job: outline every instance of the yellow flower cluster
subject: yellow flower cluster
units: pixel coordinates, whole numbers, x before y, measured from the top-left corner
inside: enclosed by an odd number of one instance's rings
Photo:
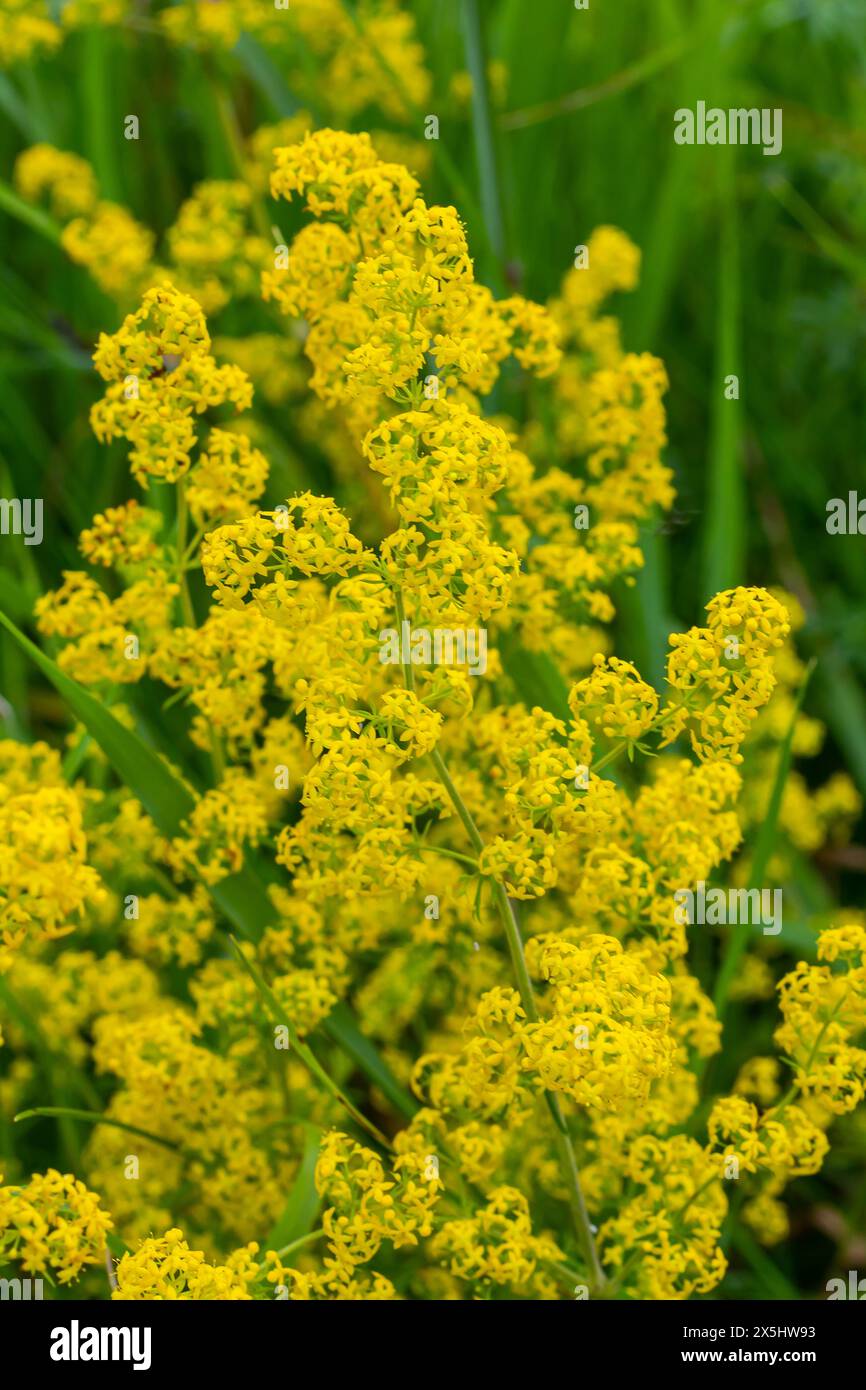
[[[57,939],[74,931],[84,909],[95,906],[105,894],[95,871],[86,862],[86,840],[79,801],[71,790],[63,786],[46,786],[5,796],[0,804],[0,974],[10,966],[15,951],[27,940]],[[0,792],[6,791],[0,777]]]
[[[441,1185],[437,1177],[425,1178],[425,1157],[408,1149],[395,1159],[392,1174],[388,1174],[376,1154],[335,1130],[324,1137],[316,1171],[316,1186],[328,1204],[323,1216],[323,1229],[337,1259],[351,1265],[365,1263],[375,1255],[384,1239],[390,1241],[395,1249],[417,1244],[419,1237],[428,1236],[432,1230],[432,1215]]]
[[[93,359],[97,370],[109,387],[102,401],[93,406],[91,421],[96,437],[105,443],[122,436],[131,444],[130,463],[134,476],[146,486],[150,477],[174,481],[188,471],[196,440],[195,417],[229,402],[239,412],[251,405],[252,389],[243,371],[231,365],[218,366],[210,351],[210,339],[202,310],[194,299],[171,288],[153,288],[147,292],[140,308],[126,318],[119,332],[111,337],[102,333]]]
[[[0,13],[0,67],[8,67],[31,58],[35,55],[52,51],[61,41],[61,32],[53,21],[48,0],[5,0],[3,9]]]
[[[198,185],[166,236],[168,270],[133,232],[123,286],[99,270],[121,229],[85,164],[39,145],[18,161],[18,190],[66,223],[64,242],[122,302],[133,283],[135,308],[97,346],[93,362],[107,389],[90,416],[100,441],[125,440],[133,477],[153,498],[106,507],[81,534],[81,554],[106,580],[73,570],[36,605],[41,634],[60,641],[59,666],[115,704],[117,719],[169,754],[189,803],[168,832],[160,829],[77,728],[65,759],[43,745],[0,744],[0,963],[17,1008],[7,1022],[3,1102],[34,1104],[43,1082],[25,1021],[49,1012],[65,1067],[93,1067],[109,1124],[93,1126],[81,1159],[88,1186],[55,1173],[0,1190],[0,1252],[66,1280],[103,1261],[108,1210],[127,1251],[116,1263],[115,1299],[571,1298],[577,1272],[591,1295],[676,1299],[710,1294],[726,1275],[722,1236],[732,1180],[747,1188],[742,1217],[768,1241],[784,1235],[786,1183],[821,1168],[830,1123],[864,1098],[865,929],[853,918],[820,934],[817,965],[803,961],[781,979],[777,1056],[748,1059],[728,1094],[700,1095],[704,1064],[721,1049],[722,1022],[689,961],[689,927],[674,914],[675,891],[724,871],[761,815],[802,679],[784,597],[740,586],[711,598],[705,626],[671,635],[665,694],[608,647],[612,584],[640,567],[639,525],[674,497],[663,455],[665,370],[654,357],[624,353],[606,297],[636,286],[640,256],[621,232],[601,227],[548,308],[479,285],[457,209],[428,205],[391,139],[316,130],[304,112],[246,142],[243,178]],[[340,3],[300,0],[285,13],[236,0],[160,9],[159,24],[175,41],[223,49],[245,31],[281,46],[300,33],[334,75],[333,105],[357,110],[379,88],[374,51],[402,64],[410,101],[429,90],[410,17],[391,2],[361,4],[365,41]],[[252,404],[298,411],[300,432],[333,464],[334,497],[273,484],[262,421],[225,419]],[[212,342],[206,319],[259,289],[294,324]],[[273,197],[302,200],[311,220],[271,253],[256,230],[269,164]],[[552,405],[528,425],[483,409],[505,366]],[[844,828],[858,802],[841,781],[809,799],[811,844]],[[298,1189],[309,1204],[312,1167],[323,1216],[284,1248],[258,1252]],[[775,958],[758,942],[736,984],[742,998],[770,996]],[[145,726],[127,688],[146,678],[158,688],[168,736]],[[553,658],[568,677],[561,693],[523,694],[536,657]],[[798,719],[795,751],[815,752],[822,732]],[[794,791],[781,820],[792,840],[805,819]],[[233,955],[224,930],[243,921],[246,938]],[[394,89],[389,115],[405,115],[406,96]]]
[[[818,958],[827,963],[811,967],[803,961],[780,982],[780,1005],[784,1021],[775,1034],[776,1042],[792,1066],[797,1093],[805,1100],[813,1101],[820,1111],[842,1114],[854,1108],[866,1095],[866,1050],[853,1044],[866,1026],[866,930],[860,925],[845,925],[822,932],[818,944]]]
[[[248,1278],[257,1268],[251,1258],[258,1249],[255,1243],[231,1256],[226,1264],[210,1264],[201,1251],[191,1250],[180,1229],[172,1227],[163,1236],[143,1239],[134,1251],[123,1254],[116,1267],[116,1285],[111,1298],[122,1301],[207,1300],[249,1300],[251,1296],[247,1289]]]
[[[101,1207],[99,1197],[74,1176],[50,1169],[43,1174],[34,1174],[26,1184],[0,1186],[0,1258],[17,1260],[26,1274],[47,1274],[63,1285],[75,1280],[87,1264],[103,1264],[106,1237],[114,1222]]]
[[[513,1187],[501,1186],[492,1190],[486,1203],[471,1217],[446,1221],[432,1243],[433,1252],[454,1275],[482,1289],[489,1285],[520,1288],[526,1296],[549,1297],[556,1286],[553,1280],[544,1279],[544,1266],[561,1258],[561,1252],[549,1234],[534,1235],[527,1199],[523,1193]]]

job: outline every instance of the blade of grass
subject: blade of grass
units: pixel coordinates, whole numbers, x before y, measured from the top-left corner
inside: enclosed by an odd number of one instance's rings
[[[119,155],[122,128],[119,117],[112,109],[109,82],[115,74],[120,56],[114,35],[110,29],[94,26],[82,31],[80,36],[83,51],[80,69],[85,130],[84,135],[85,152],[96,173],[102,197],[113,202],[123,202]]]
[[[0,74],[0,108],[18,127],[28,144],[36,144],[42,136],[38,121],[5,75]]]
[[[768,864],[774,849],[782,800],[792,760],[792,746],[795,726],[815,665],[814,660],[809,666],[799,691],[786,735],[780,747],[774,781],[768,806],[754,845],[748,888],[754,889],[762,886]],[[717,980],[714,1002],[719,1019],[724,1019],[727,1008],[729,991],[737,969],[752,932],[752,925],[748,920],[737,924],[729,935]]]
[[[69,1062],[65,1055],[53,1052],[39,1023],[17,997],[5,979],[0,976],[0,997],[10,1017],[17,1023],[33,1050],[51,1094],[63,1101],[70,1092],[76,1093],[89,1104],[100,1104],[100,1098],[88,1077]],[[57,1120],[64,1154],[70,1163],[76,1163],[78,1150],[74,1128],[67,1116],[58,1110]]]
[[[724,387],[725,378],[740,374],[740,281],[738,213],[736,199],[736,149],[729,144],[720,150],[719,212],[720,216],[716,350],[711,386],[712,418],[709,457],[709,485],[704,513],[703,556],[704,592],[708,597],[742,582],[745,562],[747,526],[742,465],[741,406],[739,399],[727,399]]]
[[[0,622],[54,686],[80,721],[84,723],[123,780],[135,794],[163,833],[171,837],[179,835],[184,821],[194,809],[194,798],[133,731],[126,729],[94,695],[62,672],[55,662],[26,637],[1,610]]]
[[[829,646],[821,651],[820,678],[820,689],[826,719],[845,754],[850,772],[862,794],[866,797],[866,698],[849,665],[839,653]]]
[[[320,1138],[317,1133],[307,1137],[300,1165],[286,1205],[278,1220],[268,1235],[264,1248],[277,1250],[288,1245],[310,1233],[321,1205],[321,1199],[315,1186],[315,1171],[320,1149]]]
[[[731,1243],[764,1285],[772,1298],[783,1300],[797,1300],[801,1298],[801,1294],[744,1228],[738,1224],[733,1229],[731,1235]]]
[[[782,175],[776,175],[767,181],[769,190],[781,205],[812,239],[824,255],[862,283],[866,282],[866,258],[850,247],[791,184]]]
[[[264,49],[248,35],[243,34],[234,51],[252,80],[265,97],[278,117],[284,118],[294,115],[299,108],[299,103],[284,81],[280,72]]]
[[[568,686],[551,657],[546,652],[529,652],[510,634],[503,634],[499,639],[498,644],[504,667],[514,684],[521,699],[530,710],[536,705],[552,713],[558,718],[568,721],[571,717],[568,705]]]
[[[176,838],[196,805],[193,795],[150,747],[132,730],[128,729],[90,692],[62,672],[59,667],[20,631],[4,612],[0,611],[0,622],[48,679],[99,745],[118,775],[142,804],[161,832],[169,838]],[[264,887],[246,866],[239,873],[208,886],[214,900],[230,921],[250,940],[257,940],[273,918],[273,910]]]
[[[501,118],[502,128],[508,130],[526,128],[590,106],[611,96],[619,95],[642,83],[671,66],[687,55],[708,46],[716,47],[719,30],[729,23],[730,14],[713,3],[705,6],[701,22],[692,37],[678,37],[594,86],[577,90],[524,109],[505,113]],[[747,0],[742,9],[757,8],[764,0]]]
[[[499,118],[502,130],[524,129],[590,106],[608,97],[618,95],[647,80],[678,61],[696,42],[681,38],[648,55],[602,82],[526,108],[505,113]]]
[[[34,1107],[17,1113],[13,1118],[13,1124],[32,1118],[64,1116],[93,1125],[100,1124],[119,1129],[176,1152],[182,1150],[182,1146],[140,1127],[116,1120],[101,1113],[73,1108],[47,1106],[49,1107]]]
[[[323,1030],[334,1043],[353,1060],[370,1081],[378,1087],[399,1113],[410,1120],[420,1107],[410,1094],[402,1088],[370,1042],[359,1030],[348,1006],[340,1001],[321,1025]]]
[[[490,104],[487,73],[486,39],[477,0],[463,0],[461,9],[467,65],[472,81],[472,121],[483,211],[489,240],[495,260],[495,288],[501,289],[503,281],[503,265],[506,253],[505,232]]]
[[[21,222],[38,232],[48,240],[59,246],[61,237],[61,229],[58,223],[40,208],[33,206],[22,199],[7,183],[0,181],[0,207]]]
[[[302,1041],[292,1023],[256,967],[248,960],[236,939],[232,935],[231,940],[240,963],[250,976],[272,1021],[287,1028],[292,1049],[296,1055],[319,1081],[331,1096],[345,1109],[352,1119],[376,1140],[384,1148],[390,1148],[389,1141],[376,1126],[363,1115],[328,1074],[308,1045]]]

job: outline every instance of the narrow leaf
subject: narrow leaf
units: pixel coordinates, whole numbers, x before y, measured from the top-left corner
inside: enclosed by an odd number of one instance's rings
[[[320,1148],[319,1134],[312,1134],[307,1137],[300,1166],[284,1210],[267,1237],[265,1248],[276,1250],[292,1243],[306,1235],[312,1230],[321,1202],[315,1183],[315,1170]]]

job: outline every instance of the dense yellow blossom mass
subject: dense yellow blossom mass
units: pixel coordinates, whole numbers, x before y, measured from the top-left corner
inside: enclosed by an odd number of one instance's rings
[[[821,1169],[835,1118],[852,1112],[866,1092],[866,927],[853,912],[820,932],[814,953],[780,978],[774,1054],[746,1059],[729,1095],[708,1088],[723,1021],[689,964],[695,932],[674,913],[674,893],[715,876],[750,884],[744,840],[766,813],[779,747],[791,726],[797,756],[817,753],[824,731],[796,706],[805,673],[792,640],[803,618],[791,596],[747,586],[708,597],[705,625],[670,634],[663,692],[613,647],[614,592],[643,565],[640,525],[674,504],[673,474],[664,461],[667,375],[658,358],[626,351],[606,300],[637,285],[641,255],[620,230],[600,227],[548,306],[479,283],[460,210],[424,200],[421,161],[402,162],[398,139],[336,128],[381,95],[377,54],[399,56],[402,79],[382,108],[395,121],[430,91],[411,16],[391,2],[370,6],[364,42],[337,0],[292,0],[296,25],[327,70],[334,129],[300,112],[246,141],[239,178],[199,182],[162,240],[102,193],[81,157],[37,143],[16,162],[17,192],[58,220],[61,246],[118,307],[92,356],[102,390],[89,419],[100,443],[122,442],[139,495],[101,510],[79,536],[83,564],[36,603],[36,620],[60,667],[133,727],[137,685],[156,684],[177,740],[146,734],[147,752],[180,786],[187,809],[170,831],[76,729],[65,759],[44,744],[0,744],[0,973],[16,1009],[4,1016],[4,1102],[13,1112],[40,1103],[29,1018],[50,1015],[54,1066],[91,1064],[97,1085],[79,1173],[14,1174],[0,1190],[0,1255],[63,1283],[104,1274],[107,1248],[114,1299],[571,1298],[576,1274],[592,1295],[684,1299],[718,1290],[727,1270],[725,1227],[735,1190],[743,1218],[768,1245],[786,1236],[786,1184]],[[255,405],[295,411],[300,434],[335,459],[335,476],[363,480],[357,513],[309,489],[278,496]],[[267,5],[187,1],[160,9],[156,23],[173,42],[221,53],[244,32],[287,45],[283,22]],[[36,0],[16,0],[0,18],[0,61],[60,43],[67,28],[125,20],[123,0],[72,0],[58,26]],[[779,811],[783,842],[815,848],[845,829],[860,803],[843,774],[813,794],[793,775]],[[731,997],[770,999],[777,979],[760,932],[749,940]],[[564,698],[536,704],[521,691],[519,662],[543,653],[565,674]],[[516,373],[547,409],[525,424],[487,407],[505,373]],[[269,306],[269,332],[211,334],[208,320],[252,297]],[[315,1216],[301,1234],[280,1238],[288,1195],[313,1172]],[[269,193],[301,225],[288,244],[271,243],[256,212]],[[254,873],[267,924],[231,946],[249,879]],[[363,1036],[353,1055],[334,1045],[348,1005]],[[484,633],[484,660],[471,669],[457,640]],[[449,660],[430,659],[434,634],[448,634]],[[369,1085],[362,1075],[369,1045],[379,1060]]]

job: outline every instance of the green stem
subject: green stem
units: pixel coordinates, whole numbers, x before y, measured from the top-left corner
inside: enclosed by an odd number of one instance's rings
[[[845,1002],[844,997],[840,997],[837,1001],[818,1033],[804,1065],[799,1072],[800,1076],[807,1077],[810,1071],[829,1027]],[[766,1118],[777,1119],[802,1090],[802,1084],[795,1081],[789,1088],[781,1100],[767,1112]]]
[[[570,1196],[570,1203],[575,1231],[591,1273],[595,1292],[600,1292],[605,1286],[605,1275],[599,1260],[591,1224],[583,1193],[572,1142],[558,1096],[548,1090],[544,1095],[554,1123],[556,1143],[561,1165],[566,1175]],[[522,938],[515,908],[502,883],[495,879],[495,890],[500,914],[505,930],[514,972],[524,1009],[529,1019],[534,1022],[538,1021],[539,1015],[530,978],[526,964]]]
[[[102,1124],[119,1129],[176,1152],[182,1151],[180,1145],[139,1127],[108,1117],[102,1113],[66,1107],[36,1107],[18,1113],[13,1118],[14,1123],[30,1118],[43,1117],[67,1117],[95,1125]]]
[[[602,757],[591,765],[590,772],[597,773],[610,763],[614,761],[628,746],[628,740],[620,740],[611,747]]]
[[[185,481],[182,477],[177,484],[177,523],[176,548],[178,560],[177,567],[177,577],[180,588],[180,599],[183,618],[186,627],[196,627],[196,622],[187,580],[184,559],[187,546],[188,510],[185,486]]]
[[[797,720],[815,664],[814,658],[808,667],[798,694],[785,737],[780,747],[775,778],[769,802],[758,836],[753,855],[749,879],[749,889],[760,888],[774,848],[782,801],[792,760],[792,745]],[[728,940],[717,980],[714,1002],[718,1018],[723,1021],[727,1009],[729,992],[738,966],[747,946],[752,923],[746,920],[737,924]]]
[[[605,1286],[605,1277],[598,1256],[571,1140],[558,1097],[546,1090],[545,1099],[553,1119],[556,1145],[569,1193],[569,1203],[576,1234],[591,1273],[593,1290],[598,1294]],[[495,893],[524,1010],[530,1021],[537,1021],[539,1016],[525,959],[522,938],[514,907],[502,882],[494,877]],[[484,843],[472,816],[462,799],[438,750],[434,748],[429,756],[479,858],[484,851]],[[395,594],[396,613],[401,629],[406,617],[402,593],[398,590]],[[414,674],[409,663],[402,663],[407,689],[414,691]]]
[[[427,844],[421,840],[415,839],[412,844],[421,852],[430,853],[446,857],[461,863],[478,873],[478,862],[470,857],[440,846]]]
[[[62,232],[60,225],[40,208],[31,205],[23,199],[5,182],[0,181],[0,207],[19,221],[37,231],[48,240],[56,245],[60,245]]]
[[[451,778],[445,763],[437,747],[430,752],[431,760],[461,821],[474,848],[480,856],[484,849],[484,843],[469,811],[462,800]]]
[[[282,1007],[254,964],[245,955],[233,934],[230,939],[237,955],[239,963],[249,974],[273,1023],[287,1027],[291,1047],[297,1057],[321,1083],[325,1089],[347,1112],[355,1122],[363,1129],[385,1150],[392,1148],[389,1139],[370,1121],[363,1115],[327,1073],[306,1043],[302,1041],[290,1019],[286,1016]]]
[[[285,1256],[291,1254],[296,1250],[313,1243],[325,1234],[323,1227],[317,1229],[295,1240],[274,1253],[281,1259]]]

